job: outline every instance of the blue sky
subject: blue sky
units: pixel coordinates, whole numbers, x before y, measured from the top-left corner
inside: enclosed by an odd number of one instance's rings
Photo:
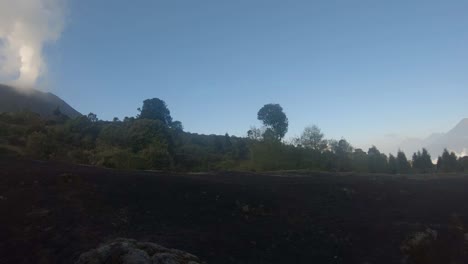
[[[445,132],[468,114],[468,1],[303,1],[205,0],[191,1],[169,0],[165,1],[153,0],[125,1],[119,0],[69,0],[65,31],[55,44],[47,47],[48,76],[47,87],[82,113],[94,112],[103,119],[136,115],[144,99],[157,97],[166,101],[174,119],[181,121],[188,132],[244,135],[251,125],[260,126],[255,114],[265,103],[278,103],[282,105],[291,123],[287,137],[298,135],[306,125],[317,124],[329,138],[345,138],[359,146],[388,134],[423,137],[433,132]]]

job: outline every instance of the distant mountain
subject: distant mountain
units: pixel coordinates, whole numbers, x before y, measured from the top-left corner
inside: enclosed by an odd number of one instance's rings
[[[437,158],[443,151],[446,147],[450,151],[452,151],[459,155],[468,155],[468,118],[464,118],[466,119],[461,120],[457,125],[446,133],[433,133],[428,137],[424,139],[413,138],[409,138],[405,139],[398,144],[398,148],[404,151],[407,155],[411,155],[415,152],[423,148],[427,149],[433,158]]]
[[[436,153],[441,154],[444,148],[447,148],[448,150],[456,152],[458,154],[465,153],[468,148],[468,117],[459,122],[456,126],[446,133],[441,135],[433,141],[426,144],[427,149],[432,153]]]
[[[0,84],[0,112],[13,112],[27,110],[37,113],[44,117],[51,116],[54,110],[58,107],[62,113],[72,118],[82,115],[80,113],[54,94],[31,89],[31,90],[24,91],[8,86]]]

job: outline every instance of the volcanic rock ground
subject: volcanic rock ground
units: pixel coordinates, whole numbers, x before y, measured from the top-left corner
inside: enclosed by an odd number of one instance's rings
[[[0,159],[0,263],[74,263],[80,254],[118,237],[124,237],[151,242],[192,253],[207,263],[400,263],[405,260],[405,244],[420,241],[413,237],[428,231],[438,241],[422,247],[425,251],[418,252],[427,263],[467,263],[465,238],[468,215],[468,178],[462,175],[427,176],[423,177],[318,173],[288,174],[275,175],[234,172],[202,173],[178,173],[122,171],[52,162],[11,159]]]

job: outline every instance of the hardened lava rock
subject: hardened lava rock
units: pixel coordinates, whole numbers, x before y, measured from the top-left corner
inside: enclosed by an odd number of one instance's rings
[[[179,250],[166,248],[157,244],[148,242],[141,242],[131,239],[126,239],[120,238],[105,244],[104,244],[97,248],[81,254],[78,260],[75,264],[155,264],[201,264],[200,260],[195,256],[189,253]]]

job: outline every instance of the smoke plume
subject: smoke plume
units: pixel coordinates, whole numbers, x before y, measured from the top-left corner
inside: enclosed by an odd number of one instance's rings
[[[46,66],[43,51],[44,45],[55,42],[60,37],[64,24],[64,8],[65,0],[0,0],[0,82],[6,83],[22,87],[30,87],[34,86],[39,77],[46,73]]]

